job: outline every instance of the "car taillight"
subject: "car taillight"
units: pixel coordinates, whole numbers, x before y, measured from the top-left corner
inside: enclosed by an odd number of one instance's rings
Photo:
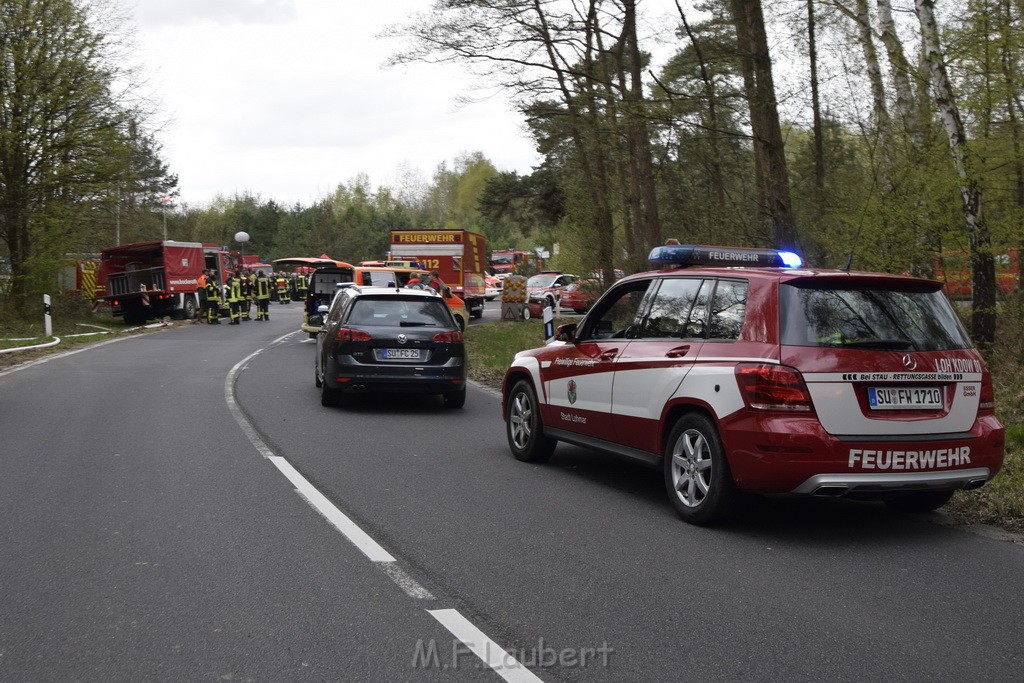
[[[438,333],[433,337],[433,342],[444,343],[459,343],[463,341],[462,333],[458,331]]]
[[[371,340],[371,335],[367,332],[360,330],[343,327],[339,329],[336,338],[339,341],[354,341],[359,342]]]
[[[736,366],[735,372],[741,393],[748,407],[761,410],[812,411],[810,396],[800,373],[793,368],[767,364],[740,364]]]
[[[979,412],[983,411],[989,413],[994,412],[995,405],[994,390],[990,373],[986,371],[982,373],[982,382],[979,405]]]

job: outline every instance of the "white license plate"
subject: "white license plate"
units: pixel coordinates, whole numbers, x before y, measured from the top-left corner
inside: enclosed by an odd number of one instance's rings
[[[936,387],[874,387],[867,389],[870,409],[881,410],[904,409],[930,409],[942,407],[942,396],[941,389]]]
[[[386,348],[382,350],[381,355],[382,359],[389,360],[416,360],[420,359],[420,349],[396,348]]]

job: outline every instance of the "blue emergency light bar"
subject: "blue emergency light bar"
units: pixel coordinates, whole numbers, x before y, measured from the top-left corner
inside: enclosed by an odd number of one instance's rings
[[[706,267],[755,267],[798,268],[802,266],[802,260],[796,253],[772,249],[725,247],[695,245],[666,245],[653,248],[649,255],[649,263],[657,268],[705,266]]]

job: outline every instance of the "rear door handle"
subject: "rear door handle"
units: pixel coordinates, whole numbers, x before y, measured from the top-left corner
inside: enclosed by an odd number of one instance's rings
[[[680,358],[686,356],[690,349],[690,345],[682,345],[673,348],[666,353],[666,357],[671,358]]]

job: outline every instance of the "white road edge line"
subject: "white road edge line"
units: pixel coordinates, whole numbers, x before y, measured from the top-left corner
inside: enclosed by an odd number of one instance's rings
[[[511,683],[540,682],[539,678],[508,653],[456,610],[452,609],[426,610],[471,651],[505,680]]]
[[[249,361],[267,349],[260,349],[236,364],[227,375],[224,388],[225,398],[229,410],[248,439],[262,456],[271,462],[292,484],[299,495],[333,526],[372,561],[411,598],[433,600],[434,596],[421,586],[400,567],[394,557],[356,524],[307,480],[284,458],[275,454],[259,435],[244,414],[234,397],[234,386],[237,375],[248,365]],[[273,341],[266,348],[279,344],[296,333],[291,332]]]
[[[395,562],[395,558],[391,555],[335,506],[283,458],[278,456],[270,456],[270,460],[291,482],[302,497],[329,522],[373,562]]]

